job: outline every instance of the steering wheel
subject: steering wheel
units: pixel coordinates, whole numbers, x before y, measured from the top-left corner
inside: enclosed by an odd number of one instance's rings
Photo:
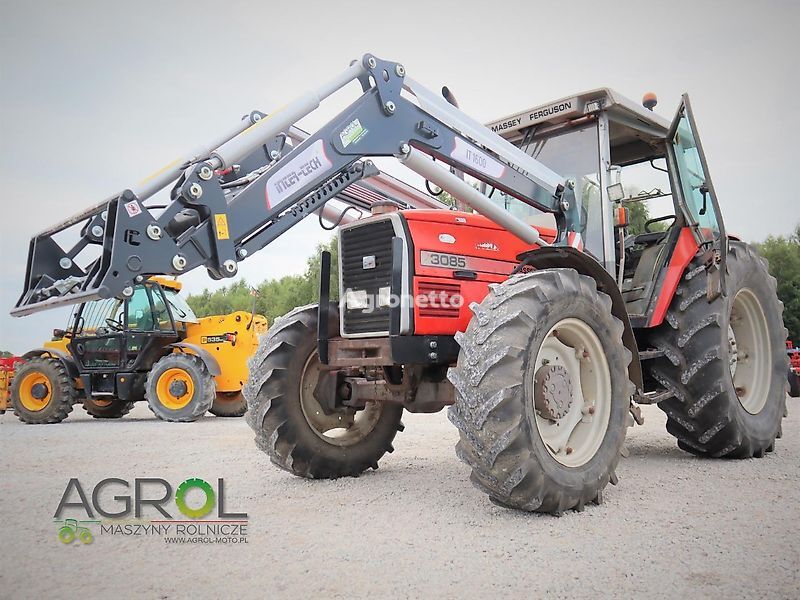
[[[119,332],[123,331],[124,325],[120,322],[111,318],[106,318],[105,321],[108,326],[112,331]]]
[[[671,219],[673,220],[673,225],[676,218],[676,215],[665,215],[663,216],[647,220],[644,225],[645,232],[650,233],[650,225],[659,222]]]

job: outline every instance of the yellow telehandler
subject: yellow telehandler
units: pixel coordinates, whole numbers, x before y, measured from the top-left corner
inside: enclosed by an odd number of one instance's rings
[[[17,416],[26,423],[56,423],[66,418],[75,403],[81,402],[88,413],[97,418],[119,418],[128,413],[136,401],[145,400],[158,418],[168,421],[194,421],[208,411],[219,417],[243,416],[248,406],[240,393],[248,375],[247,364],[268,324],[264,316],[242,311],[199,319],[179,293],[183,285],[175,279],[151,277],[135,286],[129,298],[95,300],[81,304],[75,309],[69,330],[55,330],[52,340],[24,355],[25,363],[17,368],[11,389],[11,403]]]

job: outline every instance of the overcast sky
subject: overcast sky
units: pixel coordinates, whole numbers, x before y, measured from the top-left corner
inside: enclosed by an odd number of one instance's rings
[[[751,241],[789,232],[799,220],[797,148],[800,130],[796,108],[800,94],[800,3],[791,1],[727,2],[589,2],[415,1],[393,2],[218,2],[2,1],[0,19],[0,180],[3,194],[0,227],[0,348],[22,353],[47,339],[53,327],[67,324],[63,309],[15,320],[7,315],[21,291],[29,237],[36,231],[134,183],[175,156],[207,141],[251,109],[271,110],[326,80],[366,52],[404,63],[410,76],[434,90],[446,84],[454,91],[463,110],[484,122],[586,89],[608,85],[637,101],[646,90],[658,93],[658,112],[671,119],[682,92],[689,91],[728,229]],[[240,275],[254,281],[301,271],[316,242],[329,237],[311,218],[241,266]],[[322,107],[320,115],[304,122],[307,127],[319,126],[352,96]],[[202,269],[184,278],[189,292],[213,285]]]

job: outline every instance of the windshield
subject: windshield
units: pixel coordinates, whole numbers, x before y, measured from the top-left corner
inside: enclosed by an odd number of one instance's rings
[[[170,306],[173,314],[174,319],[178,322],[185,322],[197,323],[198,319],[194,312],[185,300],[174,290],[167,288],[163,288],[166,299]]]
[[[536,138],[522,144],[521,149],[563,177],[576,180],[575,192],[581,202],[581,234],[587,251],[602,262],[603,252],[603,234],[602,211],[599,182],[599,153],[597,123],[593,123],[585,127],[570,129],[565,132],[546,137]],[[511,213],[535,226],[555,227],[554,217],[497,190],[492,195],[492,200],[507,209]]]

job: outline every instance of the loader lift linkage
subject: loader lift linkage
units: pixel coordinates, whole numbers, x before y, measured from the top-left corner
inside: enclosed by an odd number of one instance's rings
[[[18,317],[54,306],[102,298],[129,296],[135,284],[154,274],[178,275],[203,265],[214,278],[235,277],[239,262],[262,248],[337,195],[342,198],[347,188],[362,178],[377,174],[373,164],[363,157],[395,157],[412,170],[445,188],[471,198],[472,206],[531,244],[546,245],[534,229],[489,202],[485,197],[422,155],[427,155],[555,216],[560,230],[555,245],[566,245],[567,233],[577,230],[579,212],[572,184],[406,76],[402,65],[366,55],[334,80],[267,117],[252,112],[247,129],[240,125],[221,138],[222,144],[173,163],[140,184],[36,236],[31,243],[24,291],[12,313]],[[293,123],[319,107],[319,102],[357,78],[365,93],[326,125],[283,156],[286,137],[297,131]],[[274,163],[253,179],[248,179],[229,201],[225,192],[232,187],[216,177],[264,146]],[[87,219],[80,241],[65,252],[52,239],[53,233]],[[157,219],[143,202],[176,179],[170,202]],[[103,247],[100,258],[82,270],[74,258],[90,243]],[[401,93],[404,87],[417,98],[418,107]]]

